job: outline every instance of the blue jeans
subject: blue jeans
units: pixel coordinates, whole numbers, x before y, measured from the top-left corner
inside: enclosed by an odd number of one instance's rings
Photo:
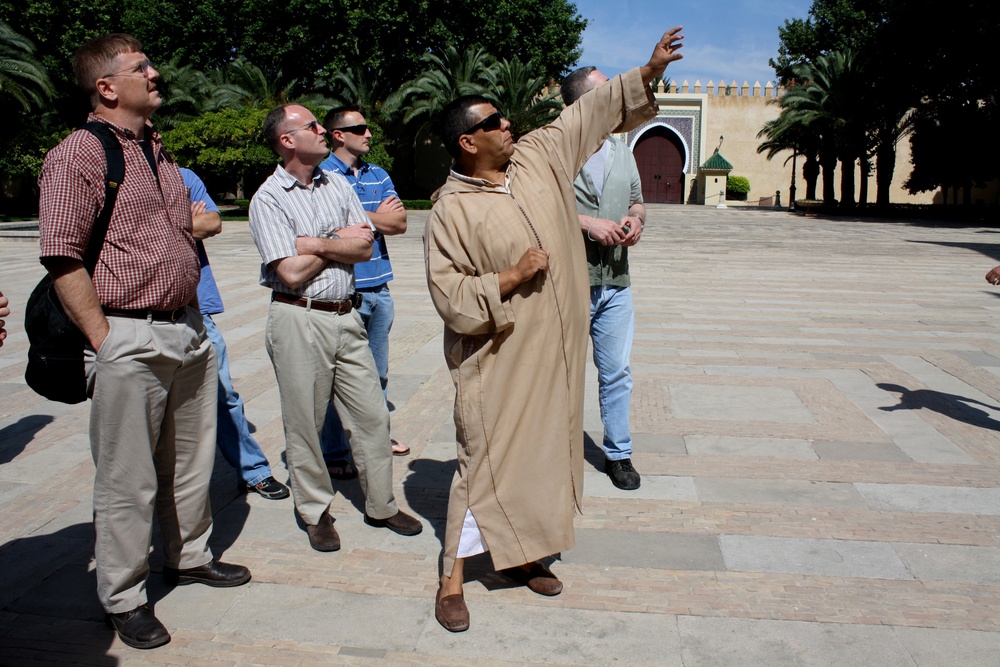
[[[389,335],[394,318],[394,304],[387,283],[374,288],[364,288],[357,290],[362,296],[362,304],[358,310],[368,335],[368,344],[373,356],[380,381],[383,396],[387,398],[389,354]],[[340,420],[331,402],[328,406],[326,418],[321,436],[321,445],[326,462],[349,459],[350,446]]]
[[[631,292],[628,287],[602,286],[591,286],[591,322],[590,331],[593,344],[593,359],[598,371],[599,385],[599,402],[604,429],[603,446],[606,457],[610,460],[620,460],[630,458],[632,453],[632,442],[629,425],[630,398],[633,385],[630,368],[630,355],[634,332],[634,313]]]
[[[203,315],[206,332],[215,350],[218,363],[218,406],[217,447],[227,462],[237,469],[243,481],[249,485],[255,485],[272,476],[271,468],[259,445],[251,435],[245,416],[243,401],[232,385],[225,341],[210,315]]]

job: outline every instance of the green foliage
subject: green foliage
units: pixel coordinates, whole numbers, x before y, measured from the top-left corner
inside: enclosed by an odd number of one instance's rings
[[[819,57],[832,51],[861,50],[870,45],[892,6],[898,0],[814,0],[810,9],[808,18],[787,20],[778,29],[780,41],[777,58],[772,58],[769,62],[782,82],[786,83],[795,78],[793,68],[797,65],[814,62]]]
[[[447,103],[459,96],[473,94],[488,96],[490,69],[496,61],[481,48],[475,47],[460,52],[455,46],[448,46],[440,53],[427,53],[420,59],[424,69],[417,77],[407,83],[387,100],[383,110],[389,115],[400,114],[403,123],[414,123],[421,128],[428,126]]]
[[[278,158],[265,142],[262,135],[263,121],[269,109],[264,107],[245,107],[238,109],[229,109],[208,113],[194,119],[178,123],[170,132],[164,134],[164,143],[180,164],[196,172],[207,182],[224,183],[234,191],[236,183],[245,175],[259,182],[271,171],[278,162]]]
[[[35,48],[31,41],[14,31],[7,23],[0,21],[0,103],[11,99],[19,104],[24,111],[38,109],[54,94],[54,88],[45,70],[34,56]]]
[[[391,171],[394,163],[394,159],[389,153],[386,148],[384,132],[380,126],[373,123],[366,117],[372,135],[369,142],[370,150],[368,154],[364,156],[364,160],[381,167],[387,171]]]
[[[402,200],[404,207],[408,210],[429,210],[432,208],[432,204],[431,200],[422,199],[418,200]]]
[[[915,166],[907,186],[921,191],[964,179],[966,189],[974,182],[1000,177],[1000,162],[977,159],[979,155],[996,153],[996,132],[975,129],[994,126],[1000,102],[1000,81],[994,66],[994,37],[1000,30],[1000,16],[991,0],[967,0],[947,6],[947,21],[940,21],[940,5],[927,0],[813,0],[808,19],[787,21],[778,31],[781,38],[778,57],[770,62],[782,81],[812,82],[812,73],[801,68],[815,68],[838,52],[855,54],[852,85],[840,87],[841,92],[850,93],[853,101],[829,99],[843,110],[841,128],[826,132],[834,137],[837,153],[844,168],[850,171],[859,160],[864,174],[870,169],[870,158],[876,155],[877,202],[887,206],[894,169],[897,142],[915,127],[912,154]],[[970,141],[950,141],[945,137],[966,136],[971,132],[993,143],[989,148]],[[916,35],[933,34],[934,38],[923,44]],[[853,176],[845,173],[842,183],[853,183]]]
[[[525,79],[558,77],[579,59],[582,33],[586,24],[569,0],[499,0],[490,4],[465,0],[290,0],[279,8],[265,0],[123,0],[27,0],[0,4],[0,20],[38,47],[34,56],[50,77],[55,96],[44,112],[46,126],[66,131],[83,123],[90,104],[76,89],[70,64],[73,53],[85,41],[110,32],[129,32],[141,40],[145,51],[161,71],[160,86],[166,103],[155,118],[180,160],[229,183],[256,178],[249,172],[276,161],[262,142],[248,142],[245,110],[291,100],[313,107],[331,107],[341,101],[360,102],[373,126],[382,128],[368,157],[384,167],[393,163],[389,156],[412,151],[416,126],[403,127],[382,113],[383,103],[401,83],[416,78],[426,66],[422,56],[452,47],[462,53],[471,48],[510,62],[528,63]],[[15,134],[11,123],[0,128],[0,170],[6,175],[34,170],[50,143],[35,132]],[[225,109],[234,109],[234,116],[218,115]],[[431,114],[418,111],[425,121]]]
[[[564,107],[557,92],[542,97],[541,92],[547,81],[544,77],[531,75],[537,70],[532,63],[524,63],[516,59],[499,61],[495,66],[487,71],[487,78],[489,82],[489,96],[494,99],[509,121],[515,138],[552,122]]]
[[[730,175],[727,179],[726,187],[727,191],[743,194],[746,194],[750,192],[750,183],[747,177]]]
[[[0,140],[0,174],[19,178],[36,179],[40,171],[45,154],[69,134],[69,129],[51,129],[40,126],[32,127],[28,124],[23,124],[20,131]]]

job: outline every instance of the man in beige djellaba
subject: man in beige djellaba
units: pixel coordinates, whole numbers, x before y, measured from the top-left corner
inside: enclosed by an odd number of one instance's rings
[[[572,183],[578,172],[611,132],[626,131],[655,116],[657,108],[648,84],[681,56],[680,27],[667,31],[655,47],[648,63],[614,78],[583,96],[552,123],[514,142],[509,123],[488,99],[469,95],[451,102],[441,114],[440,133],[455,162],[446,184],[436,192],[424,239],[427,277],[432,301],[445,324],[444,353],[456,387],[455,415],[458,467],[450,492],[440,585],[435,604],[436,619],[450,632],[469,628],[469,612],[462,593],[465,558],[489,551],[495,568],[539,595],[560,594],[563,585],[540,560],[574,547],[573,517],[582,500],[583,460],[583,401],[589,315],[589,278]]]

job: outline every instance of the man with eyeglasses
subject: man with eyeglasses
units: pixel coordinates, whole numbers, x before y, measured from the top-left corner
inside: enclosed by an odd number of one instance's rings
[[[392,455],[389,446],[389,416],[359,313],[352,266],[372,257],[373,227],[353,190],[342,176],[318,168],[328,153],[324,129],[304,106],[289,104],[274,108],[264,120],[264,138],[283,161],[255,194],[249,207],[250,229],[261,258],[260,283],[272,290],[265,341],[278,384],[293,500],[313,548],[319,551],[337,551],[341,543],[329,510],[335,496],[321,450],[320,432],[331,399],[350,437],[350,445],[365,497],[365,523],[404,535],[417,535],[423,528],[418,520],[397,508],[392,488]]]
[[[372,259],[354,265],[356,292],[361,295],[362,301],[358,311],[364,323],[377,370],[383,395],[387,397],[389,350],[389,335],[394,317],[394,305],[388,284],[393,278],[385,236],[404,234],[407,227],[407,214],[387,172],[379,166],[367,162],[362,158],[370,152],[371,133],[358,105],[344,105],[327,111],[323,125],[327,132],[331,149],[330,155],[320,164],[320,168],[340,174],[349,182],[375,228]],[[356,476],[349,460],[347,438],[336,412],[331,404],[323,431],[322,443],[329,472],[334,478],[343,479]],[[393,455],[404,456],[409,453],[409,448],[394,439],[389,440]]]
[[[147,120],[162,103],[157,88],[158,73],[143,54],[140,42],[129,35],[111,34],[86,43],[73,56],[75,78],[92,103],[91,121],[106,123],[122,146],[125,169],[103,248],[92,277],[81,261],[105,194],[106,158],[101,142],[88,131],[77,130],[47,154],[40,176],[40,258],[52,277],[61,303],[87,340],[86,364],[91,395],[90,442],[96,469],[94,495],[95,553],[98,595],[110,625],[126,645],[145,650],[169,643],[170,635],[147,604],[146,584],[154,507],[164,540],[164,578],[169,586],[197,583],[220,587],[238,586],[251,580],[248,568],[215,561],[208,543],[212,527],[209,486],[215,458],[217,377],[216,360],[199,312],[196,293],[200,273],[187,190],[178,167]]]
[[[442,140],[455,161],[448,180],[436,194],[425,232],[425,262],[431,298],[445,325],[444,353],[456,387],[455,418],[459,462],[450,493],[435,617],[446,630],[459,633],[471,624],[462,592],[465,558],[489,551],[495,568],[537,594],[558,595],[564,586],[541,560],[574,547],[573,517],[583,498],[583,395],[589,299],[587,266],[572,183],[587,160],[613,131],[625,131],[656,115],[656,105],[648,84],[680,57],[680,27],[663,34],[647,64],[612,79],[564,110],[556,121],[513,142],[510,125],[490,101],[474,95],[460,98],[447,105],[439,118]]]

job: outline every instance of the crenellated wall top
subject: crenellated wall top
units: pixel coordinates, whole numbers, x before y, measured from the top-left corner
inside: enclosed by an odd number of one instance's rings
[[[779,97],[785,92],[785,88],[768,80],[763,87],[758,80],[752,87],[747,80],[740,85],[734,80],[727,84],[724,79],[720,79],[717,85],[712,79],[703,87],[700,80],[696,80],[692,86],[686,79],[678,86],[676,81],[670,80],[669,86],[665,86],[665,82],[659,81],[656,92],[660,94],[705,94],[710,97],[721,96],[727,96],[750,97],[768,99]]]

